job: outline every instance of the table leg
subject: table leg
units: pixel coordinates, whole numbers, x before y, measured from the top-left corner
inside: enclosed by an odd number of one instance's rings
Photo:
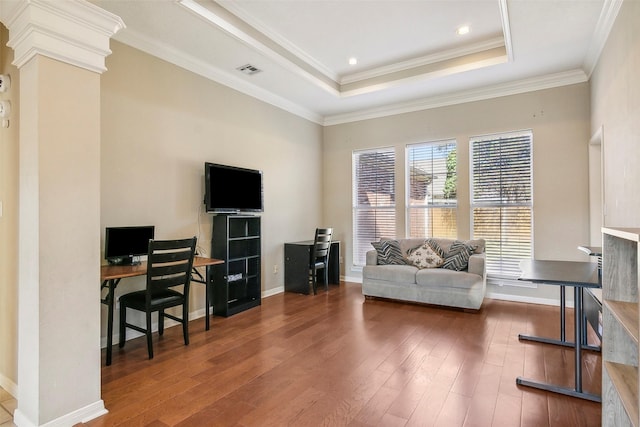
[[[582,300],[583,288],[574,288],[574,305],[575,341],[575,389],[578,393],[582,393],[582,344],[579,335],[582,330],[583,313],[582,312]]]
[[[575,347],[575,343],[571,341],[566,341],[566,288],[564,285],[560,285],[560,339],[533,336],[529,335],[521,334],[518,335],[519,340],[523,340],[548,344],[558,345],[566,347]],[[601,351],[601,347],[590,345],[586,342],[586,331],[584,339],[582,336],[582,332],[578,333],[574,333],[574,341],[579,339],[583,349],[594,351]]]
[[[582,344],[579,336],[582,326],[583,319],[582,306],[582,299],[583,291],[581,287],[574,287],[574,319],[576,335],[573,345],[575,357],[575,367],[574,371],[575,379],[575,387],[573,388],[559,386],[543,382],[535,381],[518,377],[516,379],[516,384],[548,391],[597,402],[601,402],[601,396],[596,395],[589,393],[583,392],[582,387]]]
[[[107,338],[106,361],[107,366],[111,365],[112,359],[112,353],[113,323],[115,300],[114,302],[115,294],[115,289],[120,279],[112,279],[108,281],[108,288],[107,305],[108,309],[107,332]]]
[[[560,340],[566,343],[566,309],[565,311],[566,305],[566,291],[565,286],[560,286]]]
[[[210,318],[211,296],[211,271],[210,273],[211,265],[206,267],[205,279],[206,283],[205,284],[205,330],[209,331],[210,327]]]

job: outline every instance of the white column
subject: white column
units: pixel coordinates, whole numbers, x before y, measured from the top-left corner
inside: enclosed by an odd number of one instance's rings
[[[19,426],[69,425],[98,416],[106,412],[101,396],[100,375],[100,312],[99,275],[100,253],[100,73],[105,72],[104,59],[109,53],[109,38],[125,26],[119,18],[83,0],[1,0],[0,19],[9,29],[9,45],[14,51],[14,63],[20,72],[17,110],[12,115],[13,123],[18,123],[20,136],[19,209],[18,405],[13,421]]]

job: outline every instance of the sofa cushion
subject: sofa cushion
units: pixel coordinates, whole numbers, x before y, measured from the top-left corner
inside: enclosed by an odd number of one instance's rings
[[[433,287],[446,287],[468,289],[481,282],[481,277],[475,274],[469,273],[462,271],[455,271],[447,269],[439,268],[437,269],[419,270],[416,275],[416,282],[418,286]]]
[[[443,265],[444,261],[444,255],[441,249],[434,243],[427,240],[420,246],[410,251],[407,257],[407,261],[413,265],[421,269],[424,268],[437,268]]]
[[[406,265],[407,263],[400,248],[400,246],[397,240],[381,240],[378,242],[371,242],[372,246],[376,249],[378,255],[377,260],[378,265]]]
[[[446,255],[445,260],[442,266],[443,268],[458,271],[467,269],[469,258],[476,248],[467,243],[460,241],[454,241],[451,245]]]
[[[410,265],[379,265],[375,266],[363,266],[363,278],[394,282],[400,284],[405,283],[414,284],[416,280],[416,273],[419,271],[418,268]]]

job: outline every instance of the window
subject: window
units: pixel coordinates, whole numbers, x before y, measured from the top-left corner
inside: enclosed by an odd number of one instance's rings
[[[441,141],[407,145],[407,187],[406,196],[408,237],[440,237],[457,238],[457,176],[456,171],[457,157],[455,140]]]
[[[520,273],[519,260],[531,258],[532,252],[532,131],[515,133],[502,134],[471,138],[471,206],[474,238],[484,238],[486,242],[487,264],[487,273],[490,278],[516,279]]]
[[[353,264],[357,266],[365,266],[366,258],[366,252],[372,249],[371,242],[376,241],[383,237],[396,237],[395,212],[395,153],[393,148],[353,152],[353,228],[354,232],[353,245]]]

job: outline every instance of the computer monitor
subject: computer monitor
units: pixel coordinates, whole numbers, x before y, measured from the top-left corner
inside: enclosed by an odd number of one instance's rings
[[[149,240],[154,239],[155,226],[130,226],[128,227],[107,227],[105,233],[105,258],[110,264],[123,265],[134,265],[140,263],[139,256],[147,255],[148,251]]]

